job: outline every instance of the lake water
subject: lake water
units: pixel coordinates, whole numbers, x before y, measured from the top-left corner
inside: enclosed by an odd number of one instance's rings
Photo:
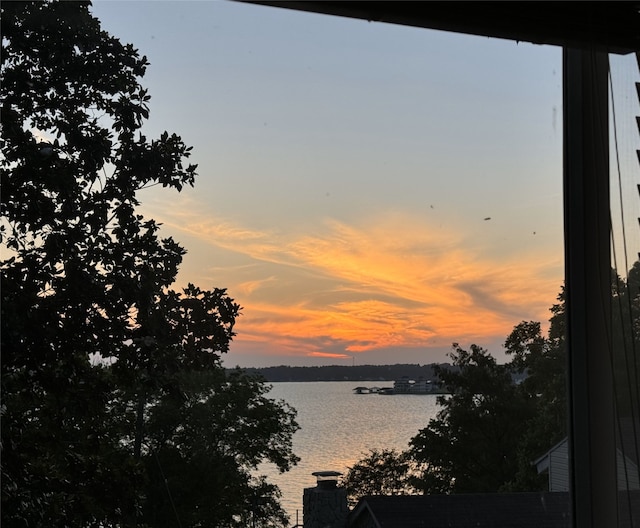
[[[298,411],[297,420],[301,428],[294,436],[294,451],[301,459],[298,465],[283,475],[260,468],[269,476],[269,480],[279,486],[283,493],[282,502],[294,525],[297,510],[302,523],[302,497],[304,487],[315,487],[316,479],[311,475],[313,471],[330,470],[346,473],[348,468],[373,449],[393,448],[399,450],[406,450],[410,439],[434,417],[438,409],[435,395],[396,395],[356,394],[352,392],[356,386],[363,385],[386,387],[393,386],[388,382],[284,382],[274,383],[270,394],[271,398],[284,400]]]

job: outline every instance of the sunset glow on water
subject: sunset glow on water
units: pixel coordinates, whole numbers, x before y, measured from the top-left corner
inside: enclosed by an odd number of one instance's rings
[[[274,384],[269,396],[278,399],[282,399],[298,410],[297,420],[301,428],[294,436],[294,451],[302,460],[289,473],[281,474],[271,468],[267,473],[270,481],[278,485],[283,493],[282,504],[295,525],[295,511],[299,510],[299,518],[302,522],[302,496],[304,487],[315,487],[316,479],[311,474],[316,471],[331,470],[346,473],[349,467],[366,455],[370,449],[394,449],[401,451],[407,449],[409,440],[434,417],[438,409],[435,395],[400,395],[354,394],[352,389],[358,385],[393,386],[390,382],[285,382]]]

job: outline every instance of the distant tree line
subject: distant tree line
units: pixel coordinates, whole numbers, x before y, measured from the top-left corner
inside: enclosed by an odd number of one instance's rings
[[[386,382],[398,380],[405,376],[415,380],[422,378],[427,379],[437,379],[436,369],[456,369],[450,363],[438,364],[433,363],[424,365],[414,364],[372,365],[359,365],[355,366],[341,365],[315,366],[279,366],[259,368],[249,368],[244,370],[253,374],[260,374],[267,382],[300,382],[331,381]]]

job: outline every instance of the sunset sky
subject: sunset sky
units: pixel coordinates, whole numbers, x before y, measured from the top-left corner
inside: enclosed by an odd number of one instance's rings
[[[97,1],[92,9],[107,31],[139,49],[152,63],[143,81],[151,95],[151,117],[146,132],[151,138],[166,130],[180,134],[194,148],[192,161],[199,164],[197,186],[179,193],[156,188],[141,192],[142,213],[163,222],[163,233],[173,236],[188,250],[176,287],[194,283],[203,288],[224,287],[243,308],[227,366],[420,363],[445,360],[452,343],[483,345],[500,357],[501,344],[514,325],[525,319],[546,322],[563,280],[562,225],[562,128],[561,49],[332,17],[225,1],[179,2]]]

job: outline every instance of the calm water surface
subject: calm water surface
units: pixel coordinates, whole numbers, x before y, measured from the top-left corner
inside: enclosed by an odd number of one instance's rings
[[[301,459],[298,465],[283,475],[268,468],[260,469],[269,476],[269,480],[279,486],[283,493],[282,502],[295,525],[297,509],[302,523],[302,496],[304,488],[316,486],[312,472],[322,470],[332,470],[346,473],[348,468],[367,454],[370,449],[394,448],[398,450],[406,449],[410,439],[434,417],[438,409],[435,395],[400,395],[354,394],[353,389],[358,385],[388,387],[393,385],[388,382],[283,382],[274,384],[269,396],[275,399],[282,399],[298,411],[297,420],[301,428],[294,436],[294,451]]]

